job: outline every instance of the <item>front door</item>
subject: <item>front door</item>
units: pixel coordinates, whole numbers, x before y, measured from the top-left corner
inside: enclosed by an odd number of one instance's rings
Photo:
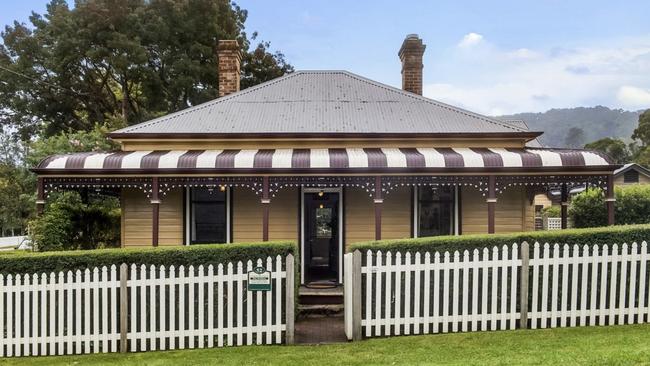
[[[339,275],[339,192],[310,192],[304,194],[304,250],[303,257],[305,273],[305,283],[337,284]]]

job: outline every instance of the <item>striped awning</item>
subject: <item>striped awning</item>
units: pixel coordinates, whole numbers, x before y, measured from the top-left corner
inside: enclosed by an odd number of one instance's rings
[[[34,170],[39,173],[93,173],[102,172],[119,173],[170,172],[258,172],[303,171],[307,172],[327,170],[352,172],[357,171],[480,171],[495,170],[522,171],[575,169],[580,170],[611,170],[615,168],[607,157],[596,152],[580,150],[528,148],[344,148],[325,149],[287,149],[205,150],[125,151],[109,153],[92,152],[50,156],[42,161]]]

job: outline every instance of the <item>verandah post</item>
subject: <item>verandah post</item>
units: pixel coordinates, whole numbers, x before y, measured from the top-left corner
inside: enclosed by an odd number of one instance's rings
[[[486,201],[488,206],[488,234],[492,234],[495,233],[495,212],[497,199],[496,196],[496,178],[493,174],[488,177],[488,196]]]
[[[382,211],[383,197],[382,198],[381,176],[375,177],[374,197],[375,219],[375,240],[381,240]]]
[[[263,230],[262,237],[263,242],[269,240],[269,206],[270,202],[269,193],[269,177],[264,175],[263,179],[262,194],[261,204],[262,202],[263,215],[262,232]]]
[[[568,188],[566,183],[562,183],[561,188],[561,229],[567,229],[568,225],[567,224],[567,211],[569,203],[568,200]]]
[[[520,249],[521,267],[520,290],[519,304],[520,306],[520,329],[527,329],[528,325],[528,314],[529,282],[529,244],[525,241],[521,243]]]
[[[606,201],[607,213],[607,224],[610,226],[615,224],[615,210],[614,212],[616,198],[615,200],[614,183],[614,178],[613,174],[609,174],[607,177]]]
[[[152,214],[152,246],[156,248],[159,244],[159,211],[160,207],[159,192],[159,188],[158,177],[152,177],[152,190],[151,194]]]

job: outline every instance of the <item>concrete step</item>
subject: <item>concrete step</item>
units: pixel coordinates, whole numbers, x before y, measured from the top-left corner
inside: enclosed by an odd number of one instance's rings
[[[332,316],[343,313],[344,308],[344,304],[298,304],[298,316],[303,318],[307,317]]]
[[[343,296],[343,287],[339,286],[331,288],[312,288],[301,286],[299,290],[299,297],[298,295],[299,304],[304,305],[342,305],[344,301]]]

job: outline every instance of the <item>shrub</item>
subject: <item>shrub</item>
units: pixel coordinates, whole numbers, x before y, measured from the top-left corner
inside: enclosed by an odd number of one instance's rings
[[[650,223],[650,185],[635,185],[633,186],[627,186],[618,188],[615,190],[617,202],[616,203],[616,210],[615,219],[617,224],[635,224]]]
[[[615,226],[585,229],[573,229],[553,231],[542,231],[524,232],[507,234],[446,236],[426,237],[422,238],[375,241],[351,244],[347,251],[359,250],[364,251],[371,250],[411,252],[420,252],[449,251],[508,245],[525,241],[532,245],[535,242],[555,244],[554,243],[577,245],[628,243],[646,241],[650,239],[650,225],[629,225],[627,226]]]
[[[607,225],[607,211],[602,190],[598,189],[588,189],[572,198],[568,213],[574,227],[578,228],[595,227],[603,226]]]
[[[296,246],[294,242],[265,242],[257,243],[213,244],[206,245],[148,248],[103,249],[80,251],[38,252],[28,252],[5,254],[0,254],[0,273],[32,273],[64,271],[123,264],[168,265],[178,266],[183,265],[215,264],[263,258],[270,256],[293,254],[297,253]]]
[[[30,234],[38,251],[54,251],[80,249],[92,249],[114,247],[119,246],[120,224],[120,213],[119,202],[116,198],[101,196],[84,192],[84,198],[78,191],[67,191],[55,194],[49,199],[47,207],[43,215],[33,220],[30,225]]]
[[[546,218],[549,217],[553,217],[553,218],[562,216],[561,215],[561,207],[559,206],[550,206],[543,208],[541,212],[542,217]]]
[[[634,186],[616,187],[615,192],[616,201],[615,220],[616,224],[641,224],[650,223],[650,185],[636,185]],[[607,211],[605,205],[603,192],[599,189],[589,189],[573,197],[569,211],[569,215],[575,227],[579,228],[605,226],[607,223]]]

